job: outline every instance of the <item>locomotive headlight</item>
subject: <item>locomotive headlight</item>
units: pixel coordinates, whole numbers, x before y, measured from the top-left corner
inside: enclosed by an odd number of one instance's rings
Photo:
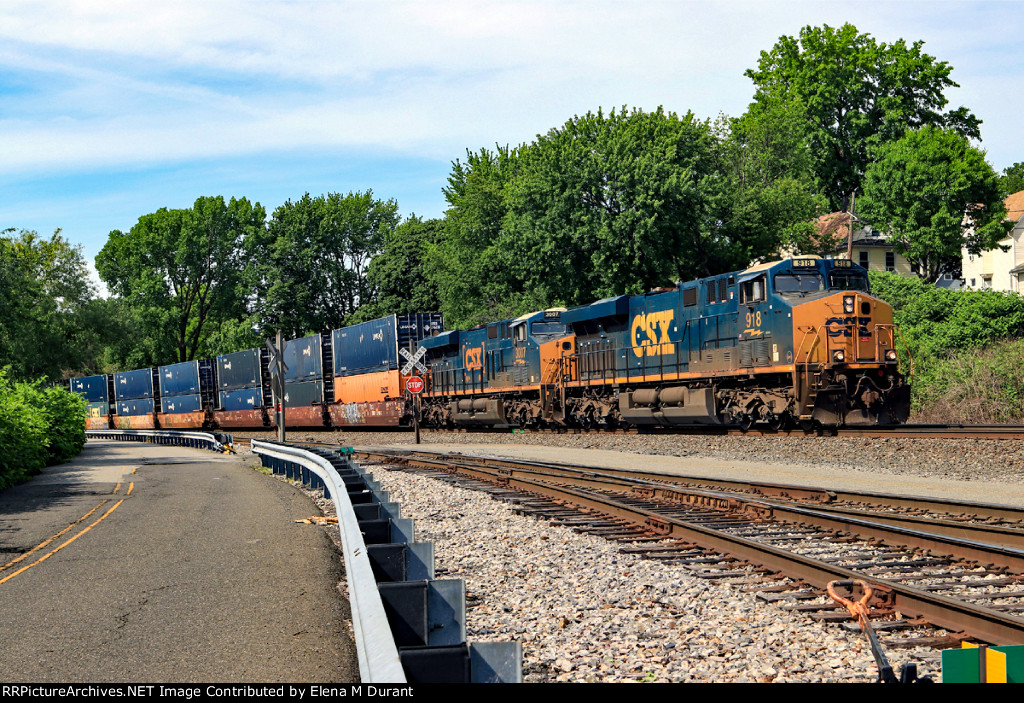
[[[845,358],[845,354],[843,350],[835,350],[832,356],[834,362],[839,363],[844,362]]]
[[[854,310],[854,296],[845,296],[843,300],[844,302],[844,311],[848,314],[853,314]]]
[[[896,350],[889,349],[891,350],[886,350],[885,355],[885,359],[888,361],[896,361],[898,357]]]

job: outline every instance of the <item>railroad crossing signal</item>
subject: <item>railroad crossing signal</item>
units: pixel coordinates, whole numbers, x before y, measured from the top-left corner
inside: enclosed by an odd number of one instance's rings
[[[425,347],[420,346],[415,353],[411,353],[405,348],[400,349],[399,352],[403,358],[407,359],[407,363],[401,368],[401,375],[409,375],[414,368],[421,373],[427,373],[427,367],[421,361],[427,351]]]
[[[421,393],[424,386],[424,382],[422,378],[418,376],[410,376],[407,381],[406,386],[410,393],[417,394]]]
[[[271,376],[272,386],[278,399],[285,395],[284,386],[283,374],[287,372],[289,368],[283,359],[283,355],[271,339],[266,339],[266,347],[269,354],[268,369]]]
[[[266,339],[266,345],[269,355],[269,370],[272,377],[277,375],[279,365],[282,372],[287,372],[289,369],[288,365],[284,362],[282,354],[271,339]]]

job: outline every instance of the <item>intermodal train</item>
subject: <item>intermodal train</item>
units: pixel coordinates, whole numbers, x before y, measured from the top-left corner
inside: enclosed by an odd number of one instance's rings
[[[401,315],[288,342],[284,357],[290,368],[285,402],[289,427],[404,426],[412,421],[414,407],[399,368],[399,349],[424,346],[428,370],[418,413],[425,426],[580,427],[727,425],[805,426],[902,423],[909,415],[910,387],[902,368],[892,307],[871,295],[866,270],[850,261],[800,255],[637,295],[622,295],[571,309],[553,308],[464,330],[443,330],[439,313]],[[99,400],[91,422],[103,427],[272,427],[272,403],[265,350],[249,350],[208,360],[71,381],[73,391],[102,385],[117,402],[107,407]],[[144,393],[135,401],[119,390],[137,383]],[[187,367],[190,385],[178,383]],[[325,369],[333,369],[333,382],[326,382]]]

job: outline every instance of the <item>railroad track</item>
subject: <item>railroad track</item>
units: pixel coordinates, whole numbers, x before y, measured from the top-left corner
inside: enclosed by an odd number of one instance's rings
[[[865,426],[821,427],[809,430],[799,428],[783,429],[773,429],[755,426],[746,430],[733,426],[716,426],[665,428],[628,428],[606,429],[555,428],[533,429],[487,428],[428,429],[433,432],[464,434],[507,434],[511,432],[523,432],[543,434],[592,434],[659,435],[761,436],[772,437],[819,437],[823,436],[881,438],[1020,439],[1024,439],[1024,425],[906,424],[889,426]],[[340,432],[353,431],[374,431],[375,427],[357,428],[334,428]],[[379,430],[383,433],[412,431],[404,429],[387,428]],[[324,428],[309,428],[324,432]]]
[[[824,612],[823,619],[848,619],[846,614],[834,611],[823,595],[827,583],[837,580],[862,580],[874,589],[873,615],[890,617],[885,629],[905,629],[928,623],[945,631],[936,636],[908,638],[915,645],[953,646],[956,641],[971,639],[992,644],[1024,644],[1024,511],[1015,508],[929,499],[907,499],[866,492],[833,491],[764,484],[702,480],[668,475],[435,453],[387,451],[361,454],[368,460],[426,468],[434,473],[457,474],[492,487],[491,491],[520,505],[520,510],[633,544],[627,549],[645,556],[708,569],[707,578],[730,578],[754,565],[766,583],[749,587],[765,598],[790,600],[791,608]]]

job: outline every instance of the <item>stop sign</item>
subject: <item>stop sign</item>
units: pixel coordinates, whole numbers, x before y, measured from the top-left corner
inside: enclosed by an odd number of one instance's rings
[[[418,376],[412,376],[408,378],[406,385],[408,391],[414,394],[418,394],[423,390],[424,382],[422,378]]]

